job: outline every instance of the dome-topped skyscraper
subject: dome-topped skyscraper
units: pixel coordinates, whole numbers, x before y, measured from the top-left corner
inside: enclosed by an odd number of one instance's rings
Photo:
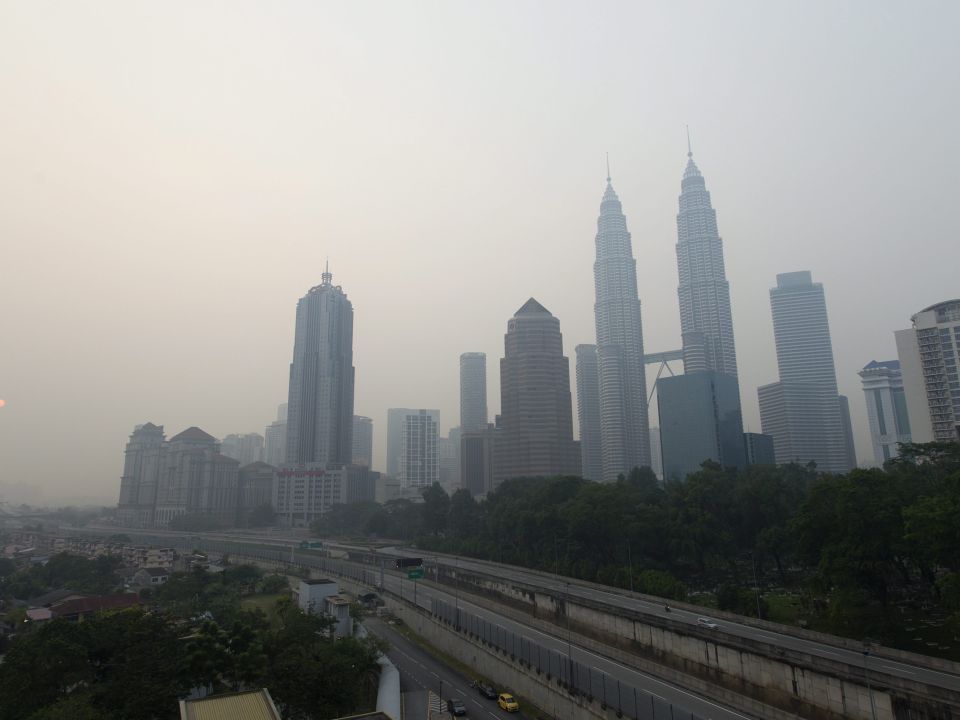
[[[607,185],[602,199],[597,223],[595,275],[595,318],[596,322],[602,479],[613,482],[620,474],[628,474],[634,467],[650,465],[649,431],[647,405],[647,395],[640,302],[637,289],[636,264],[632,252],[631,238],[618,196],[613,189],[608,169]]]

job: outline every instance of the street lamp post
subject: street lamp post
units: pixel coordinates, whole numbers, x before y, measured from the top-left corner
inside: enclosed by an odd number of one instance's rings
[[[627,542],[628,558],[628,562],[629,584],[631,593],[634,592],[633,578],[632,571],[632,559],[631,544],[629,540]]]
[[[868,665],[868,661],[870,654],[869,648],[865,646],[863,650],[865,675],[866,677],[867,686],[870,702],[872,716],[873,720],[877,718],[874,699],[870,679]]]
[[[565,582],[565,598],[566,596],[565,610],[567,629],[568,651],[569,682],[572,691],[574,688],[573,672],[574,668],[572,657],[572,635],[570,623],[570,603],[569,582]]]

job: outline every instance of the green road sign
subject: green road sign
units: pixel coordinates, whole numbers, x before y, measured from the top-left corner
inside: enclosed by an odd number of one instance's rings
[[[412,580],[419,579],[424,577],[424,569],[421,567],[412,570],[408,572],[408,579]]]

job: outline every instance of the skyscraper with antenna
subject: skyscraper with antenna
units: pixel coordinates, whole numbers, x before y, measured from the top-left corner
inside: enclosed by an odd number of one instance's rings
[[[286,463],[317,463],[328,466],[351,464],[352,458],[352,441],[354,398],[354,371],[352,356],[353,307],[340,286],[333,286],[328,262],[319,285],[313,287],[297,303],[293,358],[290,367],[288,406]]]
[[[688,374],[696,372],[713,370],[736,378],[738,374],[733,332],[729,285],[725,275],[723,244],[718,231],[715,211],[712,207],[710,193],[706,190],[705,181],[693,158],[688,128],[688,162],[683,175],[677,220],[678,240],[676,247],[679,279],[678,294],[681,325],[684,372]]]
[[[600,431],[602,480],[613,481],[637,466],[650,466],[649,430],[647,408],[647,396],[640,301],[638,297],[635,260],[632,253],[631,238],[618,196],[612,186],[608,155],[607,162],[607,184],[601,203],[595,240],[596,256],[594,267]]]

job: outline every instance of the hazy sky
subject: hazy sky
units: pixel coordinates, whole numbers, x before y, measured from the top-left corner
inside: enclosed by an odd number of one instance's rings
[[[574,345],[594,341],[592,263],[606,151],[633,238],[647,351],[679,348],[675,218],[689,122],[696,157],[717,210],[731,292],[746,426],[759,431],[756,386],[777,380],[768,292],[778,272],[808,269],[825,286],[841,391],[850,396],[859,460],[872,459],[858,370],[870,360],[896,357],[892,332],[926,305],[960,295],[956,199],[960,183],[957,119],[960,108],[960,4],[953,2],[328,2],[56,2],[0,0],[0,399],[0,497],[117,498],[124,445],[135,423],[163,423],[169,436],[193,424],[215,434],[262,431],[286,396],[296,300],[320,280],[324,258],[355,306],[356,413],[375,418],[375,464],[382,470],[387,407],[439,407],[443,430],[458,423],[458,355],[465,350],[487,352],[490,416],[499,408],[499,365],[507,319],[532,295],[559,317],[572,370]]]

